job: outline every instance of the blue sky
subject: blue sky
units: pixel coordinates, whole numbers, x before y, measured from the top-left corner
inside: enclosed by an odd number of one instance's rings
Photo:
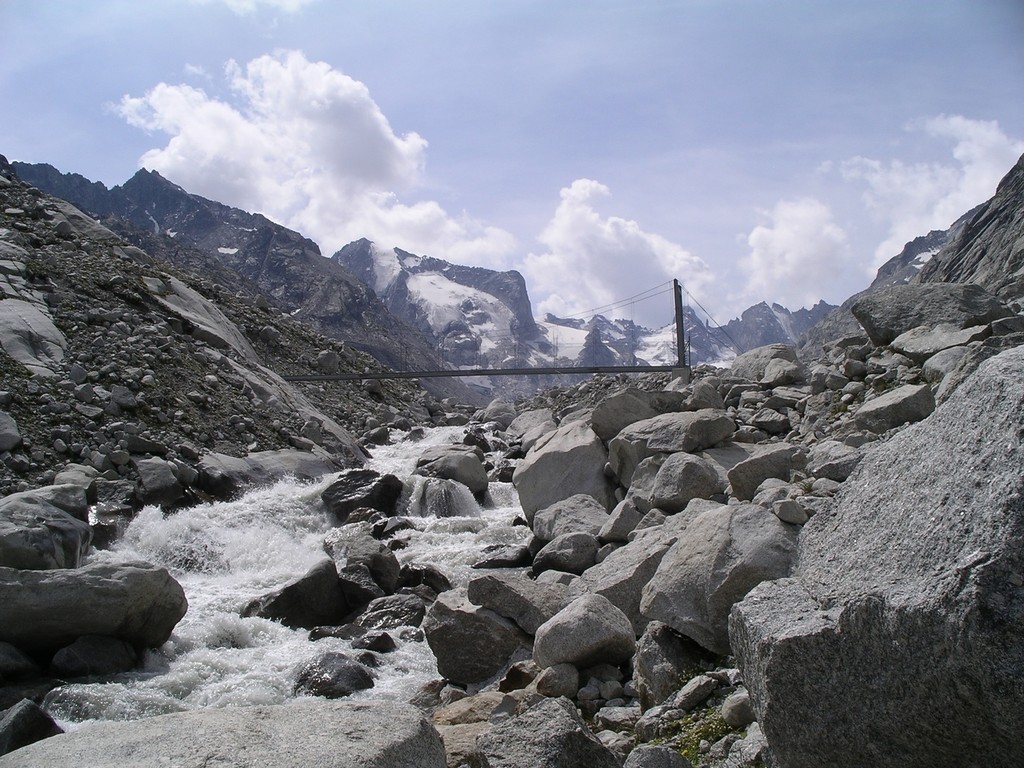
[[[111,185],[123,183],[143,164],[196,193],[269,216],[315,239],[327,255],[356,237],[464,263],[523,272],[537,312],[576,313],[633,295],[677,276],[719,322],[760,300],[778,301],[794,309],[822,298],[837,303],[868,284],[875,269],[913,237],[947,225],[988,196],[1024,150],[1024,4],[1016,0],[681,0],[675,2],[476,0],[0,0],[4,47],[0,60],[0,152],[13,160],[48,163]],[[644,302],[621,313],[652,326],[669,320],[671,305]]]

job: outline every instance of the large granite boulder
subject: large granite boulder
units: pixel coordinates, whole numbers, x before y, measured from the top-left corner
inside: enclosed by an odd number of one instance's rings
[[[48,314],[30,302],[15,298],[6,298],[0,304],[0,346],[11,358],[20,363],[34,375],[43,378],[56,377],[62,370],[67,341]]]
[[[620,768],[620,760],[592,734],[571,702],[566,699],[551,698],[542,701],[519,715],[502,722],[477,738],[477,748],[484,758],[482,765],[506,768]]]
[[[475,605],[469,601],[466,588],[457,588],[442,593],[428,610],[422,625],[428,643],[437,661],[438,672],[447,679],[458,685],[472,685],[488,680],[504,669],[519,650],[531,648],[531,640],[516,624],[491,610]]]
[[[467,586],[468,599],[475,605],[479,605],[515,622],[518,626],[531,635],[535,634],[539,626],[556,614],[565,605],[566,589],[563,585],[555,583],[541,584],[519,572],[496,571],[472,579]]]
[[[905,385],[885,393],[865,403],[853,416],[858,427],[877,433],[881,433],[901,425],[922,420],[932,413],[936,403],[929,384]]]
[[[308,572],[278,589],[251,601],[242,609],[241,615],[245,617],[256,616],[278,621],[288,627],[311,629],[318,626],[338,623],[344,618],[348,610],[335,562],[328,557],[311,568]]]
[[[604,474],[604,466],[607,461],[607,452],[601,440],[585,422],[575,421],[564,425],[538,440],[513,473],[513,483],[519,495],[521,505],[529,520],[536,511],[576,494],[584,494],[594,497],[605,509],[610,510],[614,504],[613,487]]]
[[[729,621],[732,645],[776,764],[781,767],[818,765],[929,768],[1018,764],[1024,751],[1024,593],[1024,474],[1024,348],[1015,348],[988,360],[927,419],[870,448],[833,506],[821,511],[803,528],[795,577],[760,585],[736,607]]]
[[[581,668],[603,663],[617,664],[630,660],[635,649],[635,635],[628,618],[606,598],[600,595],[586,594],[573,601],[538,628],[535,638],[533,651],[534,661],[543,668],[562,663],[569,663]]]
[[[613,472],[623,486],[629,487],[634,470],[645,459],[660,453],[696,452],[711,447],[732,436],[736,429],[735,422],[723,411],[712,409],[703,409],[690,412],[667,413],[634,423],[621,430],[609,445],[608,461]]]
[[[404,490],[404,483],[393,474],[382,474],[367,468],[356,468],[341,472],[336,480],[321,492],[321,499],[332,520],[339,524],[343,523],[354,510],[360,508],[368,508],[377,510],[387,515],[395,514],[397,504]]]
[[[683,410],[687,399],[685,393],[670,391],[657,391],[653,392],[630,387],[622,391],[612,394],[603,399],[594,409],[591,415],[591,425],[595,433],[606,442],[610,441],[626,426],[664,413]]]
[[[537,511],[530,520],[535,535],[542,541],[546,542],[568,533],[585,532],[597,535],[608,520],[608,510],[590,495],[576,494]]]
[[[32,700],[24,699],[5,711],[0,718],[0,757],[35,742],[60,734],[64,732],[43,709]]]
[[[642,616],[661,621],[716,654],[729,654],[728,619],[730,609],[760,582],[787,576],[794,565],[798,527],[784,523],[764,507],[753,504],[719,505],[702,512],[687,526],[685,533],[664,555],[655,574],[644,588],[640,606]]]
[[[873,344],[877,346],[887,345],[906,332],[923,325],[932,326],[947,324],[959,329],[988,324],[997,319],[1010,316],[1012,312],[997,298],[979,285],[968,283],[929,283],[927,284],[897,285],[861,296],[851,306],[852,313],[864,328]]]
[[[218,498],[234,498],[248,488],[268,485],[287,477],[293,477],[299,480],[314,480],[338,470],[338,464],[325,453],[283,449],[250,453],[244,459],[217,453],[211,453],[204,456],[199,463],[199,476],[196,484],[201,490]]]
[[[329,768],[446,768],[446,757],[440,737],[421,712],[410,705],[379,701],[332,701],[316,698],[301,698],[284,705],[210,709],[157,716],[129,722],[105,722],[41,741],[0,758],[0,768],[51,768],[58,765],[88,766],[92,768],[123,768],[127,766],[258,766],[262,768],[294,768],[301,765]]]
[[[758,382],[763,378],[770,364],[774,361],[781,361],[793,364],[799,364],[799,359],[795,348],[789,345],[776,343],[749,350],[737,356],[733,361],[730,367],[730,373],[737,378]]]
[[[87,551],[92,539],[92,531],[89,525],[48,501],[41,495],[28,491],[7,496],[0,500],[0,567],[24,569],[61,569],[78,567]]]
[[[789,481],[792,470],[805,466],[806,456],[800,448],[786,443],[764,445],[757,445],[747,448],[749,455],[735,464],[727,470],[727,476],[733,496],[742,501],[748,501],[752,499],[761,483],[770,478],[774,478]]]
[[[182,588],[165,569],[142,561],[119,563],[96,562],[79,568],[37,571],[0,568],[0,640],[37,652],[54,651],[85,635],[103,635],[119,638],[139,646],[158,647],[168,639],[174,627],[187,611],[187,602]]]

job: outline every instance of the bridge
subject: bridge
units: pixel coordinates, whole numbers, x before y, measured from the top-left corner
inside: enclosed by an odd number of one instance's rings
[[[453,369],[406,371],[351,372],[332,374],[309,374],[282,376],[284,380],[290,382],[358,381],[373,380],[510,376],[604,374],[669,372],[688,381],[690,373],[689,358],[689,347],[684,330],[683,297],[682,285],[674,278],[673,283],[677,361],[676,365],[579,366],[561,366],[537,367]]]

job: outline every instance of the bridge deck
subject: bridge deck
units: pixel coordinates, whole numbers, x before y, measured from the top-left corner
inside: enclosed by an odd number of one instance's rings
[[[608,374],[633,373],[673,372],[688,379],[689,367],[669,366],[592,366],[588,367],[557,367],[481,369],[460,370],[456,369],[425,371],[397,371],[354,373],[294,375],[281,377],[286,381],[297,382],[402,379],[476,377],[483,376],[516,376],[586,374],[604,373]]]

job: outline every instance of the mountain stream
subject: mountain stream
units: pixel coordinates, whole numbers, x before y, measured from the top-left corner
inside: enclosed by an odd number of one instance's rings
[[[330,527],[318,496],[336,478],[332,475],[315,485],[286,480],[252,492],[236,501],[206,504],[165,515],[156,507],[143,508],[113,550],[94,552],[92,560],[144,559],[167,567],[185,590],[190,607],[167,643],[147,652],[141,669],[100,682],[73,682],[51,691],[43,705],[66,730],[92,721],[137,719],[166,713],[212,707],[278,704],[292,698],[297,671],[308,661],[328,650],[350,651],[349,642],[335,637],[309,642],[306,629],[293,629],[263,618],[241,618],[239,612],[246,603],[301,575],[325,557],[323,540]],[[396,552],[399,562],[435,564],[457,586],[467,583],[486,546],[525,543],[530,529],[511,524],[520,511],[517,494],[510,484],[492,482],[482,508],[467,490],[460,502],[460,515],[453,517],[423,516],[413,506],[406,512],[415,529],[398,534],[408,544]],[[391,630],[399,648],[381,656],[374,687],[351,697],[407,701],[425,682],[438,676],[433,656],[425,640],[401,639],[401,630]],[[397,432],[394,444],[376,448],[368,467],[403,478],[410,496],[424,479],[411,476],[418,457],[426,447],[461,441],[463,428],[447,427],[428,430],[424,439],[413,443]]]

